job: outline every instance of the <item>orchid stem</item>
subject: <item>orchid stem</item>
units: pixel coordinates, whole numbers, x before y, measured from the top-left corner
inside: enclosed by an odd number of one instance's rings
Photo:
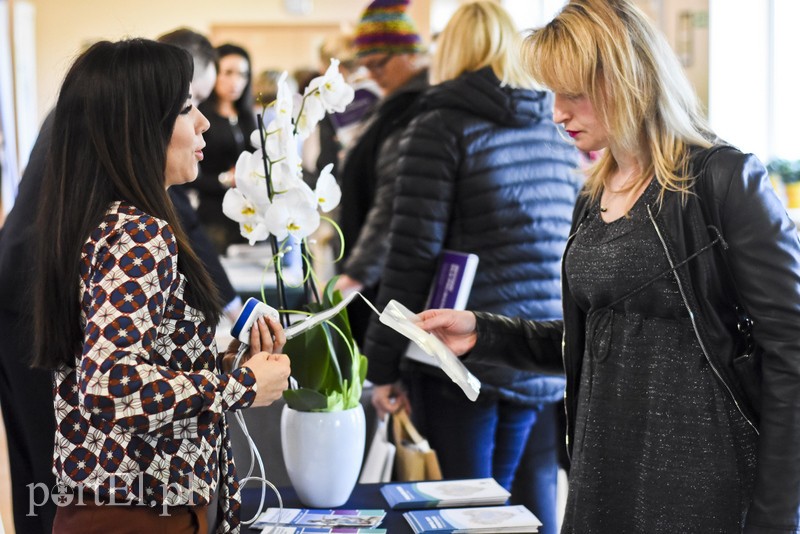
[[[271,234],[269,238],[272,251],[275,270],[277,295],[280,309],[285,311],[288,307],[286,299],[284,284],[281,275],[281,270],[280,265],[281,257],[276,236]],[[262,114],[257,114],[257,126],[259,130],[259,136],[265,175],[268,195],[271,201],[274,195],[270,170],[266,155],[265,136],[262,134],[265,130]],[[280,314],[282,326],[287,327],[290,325],[289,314]]]
[[[305,297],[307,302],[311,302],[312,295],[317,302],[321,302],[317,288],[314,281],[314,277],[310,275],[311,268],[309,264],[308,256],[308,252],[305,238],[300,243],[301,258],[305,261],[301,261],[303,272]]]

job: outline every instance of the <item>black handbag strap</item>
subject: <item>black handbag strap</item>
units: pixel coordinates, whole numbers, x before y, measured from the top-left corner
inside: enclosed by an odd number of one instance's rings
[[[746,340],[748,352],[753,347],[752,330],[753,322],[743,303],[742,298],[734,278],[727,252],[729,246],[722,235],[721,230],[716,226],[717,220],[712,215],[710,205],[714,200],[713,181],[708,174],[708,162],[713,155],[726,150],[733,150],[732,146],[721,144],[706,150],[700,165],[700,170],[696,177],[698,187],[700,191],[699,202],[707,227],[715,233],[721,244],[720,256],[722,260],[724,273],[722,273],[727,279],[727,287],[733,292],[735,299],[734,307],[737,318],[737,328]]]

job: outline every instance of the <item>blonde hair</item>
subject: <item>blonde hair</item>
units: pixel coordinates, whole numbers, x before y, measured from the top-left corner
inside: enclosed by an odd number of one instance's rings
[[[614,147],[637,156],[641,174],[627,189],[634,189],[654,174],[661,187],[661,200],[665,190],[687,193],[693,180],[688,174],[690,145],[709,147],[715,138],[702,115],[697,98],[676,57],[663,37],[652,25],[641,11],[627,0],[571,0],[556,18],[543,28],[535,31],[524,40],[524,59],[534,78],[557,93],[586,96],[608,132]],[[606,150],[602,157],[589,171],[586,188],[593,200],[599,196],[604,183],[618,168],[610,150]]]
[[[502,84],[517,88],[531,88],[535,86],[535,80],[526,71],[522,63],[520,55],[522,39],[516,28],[510,15],[497,3],[486,0],[463,4],[454,14],[438,38],[435,56],[431,72],[432,83],[438,83],[456,78],[465,72],[475,71],[489,66]]]

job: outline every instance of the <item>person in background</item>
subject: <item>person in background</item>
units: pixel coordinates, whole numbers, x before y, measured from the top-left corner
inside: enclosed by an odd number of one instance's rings
[[[216,352],[214,327],[222,310],[211,279],[189,244],[168,196],[167,188],[195,180],[209,123],[191,101],[192,58],[185,50],[153,41],[134,39],[125,41],[96,43],[78,58],[65,77],[55,111],[49,162],[45,172],[36,229],[40,235],[34,282],[34,364],[55,371],[55,473],[60,484],[84,496],[57,509],[53,530],[60,533],[149,532],[207,532],[209,513],[217,532],[239,532],[239,491],[225,415],[228,411],[267,405],[281,396],[291,371],[287,355],[276,354],[286,341],[280,325],[271,319],[257,321],[243,367],[230,368],[239,343],[234,340],[223,355]],[[218,491],[219,513],[210,509]]]
[[[527,62],[535,77],[556,92],[554,116],[582,151],[606,150],[591,170],[573,216],[573,231],[563,260],[564,323],[532,321],[477,312],[437,310],[421,313],[421,327],[434,333],[467,362],[504,363],[523,369],[567,369],[568,445],[572,460],[562,532],[800,533],[800,422],[800,336],[800,244],[797,231],[770,185],[766,170],[756,157],[720,143],[703,118],[694,93],[673,51],[640,10],[627,0],[571,0],[555,19],[526,38]],[[744,346],[742,308],[752,321],[753,352]]]
[[[205,101],[211,94],[216,84],[217,74],[216,66],[217,52],[205,36],[188,28],[179,28],[157,37],[158,41],[180,47],[189,52],[193,58],[194,66],[194,72],[191,85],[193,104],[196,106]]]
[[[231,321],[235,321],[242,306],[241,299],[233,287],[221,263],[215,247],[205,231],[195,209],[192,205],[186,187],[170,187],[168,192],[193,249],[203,263],[218,289],[225,313]],[[205,36],[186,28],[180,28],[161,36],[156,40],[184,49],[192,55],[194,66],[194,73],[191,84],[193,105],[198,106],[208,98],[216,83],[216,51]]]
[[[450,249],[480,257],[468,304],[471,309],[541,320],[561,319],[560,262],[569,233],[570,217],[581,183],[578,165],[579,152],[560,136],[552,116],[553,94],[538,89],[525,71],[519,54],[521,39],[510,15],[499,4],[487,0],[463,4],[454,14],[439,37],[431,69],[432,87],[420,98],[417,115],[402,135],[397,161],[389,251],[375,305],[382,310],[392,298],[413,310],[424,309],[442,251]],[[375,384],[372,401],[379,413],[392,412],[408,403],[407,386],[415,425],[437,452],[444,478],[494,478],[509,490],[518,478],[510,502],[527,506],[543,521],[542,533],[555,534],[557,466],[556,405],[563,396],[564,376],[554,376],[483,364],[467,364],[471,372],[483,383],[478,401],[472,403],[440,368],[403,357],[408,341],[380,324],[376,315],[369,328],[364,352],[369,358],[368,379]],[[529,441],[531,445],[526,472],[519,468]]]
[[[400,135],[415,113],[415,102],[428,86],[427,60],[421,38],[412,19],[405,13],[410,0],[373,0],[364,11],[356,28],[355,46],[360,63],[385,94],[366,119],[360,136],[346,155],[338,178],[342,191],[340,224],[345,244],[343,264],[335,288],[344,292],[360,291],[369,298],[374,298],[388,250],[387,236],[391,220],[393,192]],[[357,299],[347,308],[354,337],[361,347],[372,310]]]
[[[39,204],[40,188],[53,122],[52,113],[43,123],[19,185],[18,196],[0,232],[0,353],[0,401],[7,440],[11,481],[11,497],[13,508],[13,523],[16,533],[50,534],[56,507],[51,498],[42,499],[42,491],[48,496],[55,482],[52,470],[53,436],[56,429],[52,400],[52,375],[44,370],[30,368],[31,346],[33,339],[32,316],[30,292],[35,243],[34,223]],[[32,493],[31,488],[40,488],[39,483],[44,487]]]
[[[234,185],[234,166],[242,151],[251,150],[250,137],[256,126],[254,110],[254,99],[251,88],[251,64],[249,55],[245,49],[233,44],[223,44],[217,48],[217,79],[214,89],[206,101],[200,105],[200,109],[210,122],[211,126],[207,135],[207,144],[199,178],[190,187],[198,192],[197,213],[201,223],[214,244],[218,253],[224,255],[229,244],[245,242],[240,235],[238,223],[227,218],[222,211],[222,201],[227,189]]]

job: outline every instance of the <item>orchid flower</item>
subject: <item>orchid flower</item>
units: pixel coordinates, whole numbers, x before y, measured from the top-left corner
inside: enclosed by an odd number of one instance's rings
[[[303,103],[295,120],[295,130],[301,139],[307,138],[314,130],[316,126],[325,115],[325,108],[320,95],[319,91],[311,90],[310,85],[303,98]]]
[[[326,112],[331,113],[336,113],[344,111],[347,105],[351,103],[354,97],[354,89],[347,83],[339,70],[339,60],[332,58],[331,63],[324,75],[314,78],[309,84],[306,93],[314,91],[319,95],[319,98]]]
[[[266,184],[266,177],[262,158],[260,152],[252,153],[246,151],[241,153],[237,161],[235,169],[236,188],[251,202],[262,211],[269,205],[269,199]]]
[[[227,217],[239,223],[241,233],[252,244],[272,236],[281,242],[289,236],[301,240],[316,230],[321,220],[319,211],[328,212],[337,207],[341,199],[341,190],[331,172],[332,164],[322,169],[314,191],[304,182],[299,140],[307,138],[327,112],[342,112],[353,99],[354,92],[338,70],[339,62],[334,59],[325,74],[313,79],[302,97],[292,92],[286,81],[288,75],[285,71],[279,79],[277,96],[273,105],[275,112],[274,119],[261,130],[256,130],[251,136],[251,144],[258,149],[254,152],[243,152],[237,161],[235,169],[236,187],[228,191],[223,200],[223,211]],[[268,179],[271,185],[271,199],[267,185]]]
[[[286,81],[289,72],[284,71],[279,78],[277,86],[278,86],[276,100],[274,104],[276,113],[276,120],[280,126],[290,126],[293,117],[294,99],[293,93]]]
[[[223,199],[222,208],[224,214],[229,218],[239,223],[240,229],[240,233],[243,237],[247,238],[252,246],[255,242],[265,240],[269,234],[265,222],[263,221],[262,214],[266,210],[260,209],[237,188],[232,188],[227,191]],[[267,200],[267,207],[270,205]]]
[[[265,220],[268,231],[281,241],[290,235],[298,240],[302,240],[313,232],[319,225],[320,217],[315,204],[310,203],[306,194],[299,188],[292,188],[275,198],[266,215]]]
[[[269,232],[266,223],[263,221],[258,221],[254,223],[240,223],[240,235],[245,238],[246,238],[251,246],[256,244],[257,242],[266,240],[269,236]]]
[[[293,133],[293,126],[290,124],[284,124],[276,119],[270,122],[267,128],[266,144],[265,144],[268,158],[273,162],[283,158],[289,154],[297,152],[297,145]]]
[[[341,199],[341,190],[339,186],[331,172],[333,164],[328,164],[322,170],[316,184],[315,196],[321,210],[326,213],[337,207]]]

